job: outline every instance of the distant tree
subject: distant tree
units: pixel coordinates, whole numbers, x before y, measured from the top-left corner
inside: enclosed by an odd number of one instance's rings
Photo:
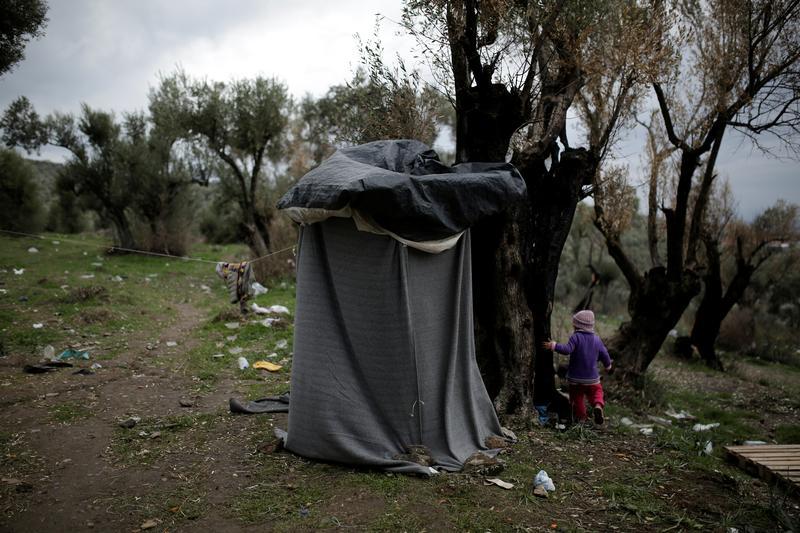
[[[780,200],[760,214],[750,223],[734,219],[732,210],[727,202],[711,202],[708,216],[711,220],[706,223],[703,232],[703,242],[706,259],[704,267],[703,279],[705,288],[696,313],[690,337],[691,342],[698,350],[702,358],[709,367],[722,370],[723,366],[715,350],[715,345],[723,321],[734,306],[741,300],[755,273],[777,252],[782,252],[800,238],[799,206]],[[723,193],[716,198],[726,198]]]
[[[182,70],[161,78],[159,86],[151,91],[149,110],[156,129],[176,138],[183,139],[208,156],[209,166],[201,174],[217,177],[226,183],[225,190],[231,193],[237,204],[252,253],[256,256],[266,255],[271,247],[269,224],[274,214],[273,188],[278,171],[276,166],[285,156],[289,117],[292,104],[285,85],[274,79],[257,78],[237,80],[227,83],[190,79]]]
[[[418,71],[410,69],[399,56],[392,67],[387,63],[378,37],[371,41],[360,41],[360,65],[347,83],[333,86],[321,98],[315,99],[309,96],[302,100],[297,113],[300,127],[292,137],[302,142],[306,156],[296,162],[306,161],[305,170],[318,164],[338,147],[360,144],[381,139],[415,139],[432,146],[441,128],[451,126],[454,120],[454,112],[446,97],[421,79]]]
[[[665,246],[666,258],[662,265],[655,231],[651,231],[652,267],[643,272],[630,257],[620,239],[620,217],[625,218],[624,210],[609,208],[613,204],[624,205],[631,193],[628,181],[599,173],[595,185],[600,201],[596,202],[597,226],[604,234],[609,252],[619,266],[631,289],[628,307],[631,319],[623,324],[607,344],[624,378],[637,384],[667,336],[701,288],[697,267],[706,211],[716,175],[715,166],[726,130],[735,129],[752,138],[756,145],[766,149],[756,136],[773,134],[790,151],[796,150],[800,123],[800,78],[797,74],[800,57],[800,3],[796,0],[715,0],[709,1],[691,0],[669,4],[674,14],[668,39],[681,36],[681,46],[676,47],[671,70],[651,78],[654,97],[658,104],[658,136],[667,141],[650,148],[652,164],[665,168],[660,207],[666,233]],[[653,189],[657,184],[651,178],[651,227],[655,227]]]
[[[149,129],[146,118],[139,114],[126,115],[121,125],[111,113],[92,109],[84,103],[79,117],[56,112],[41,119],[27,98],[22,97],[11,103],[0,121],[3,132],[3,141],[10,146],[18,146],[29,151],[38,151],[43,144],[67,149],[73,155],[65,165],[58,181],[58,187],[65,195],[73,194],[79,198],[83,207],[94,211],[113,226],[115,242],[119,247],[133,249],[138,248],[133,225],[137,217],[142,217],[149,229],[148,244],[156,250],[177,253],[183,249],[183,242],[170,238],[158,225],[169,217],[173,218],[182,202],[178,197],[190,180],[186,164],[171,150],[177,138],[164,132]]]
[[[0,77],[12,70],[17,63],[24,59],[24,48],[30,40],[41,37],[44,33],[44,28],[48,20],[46,16],[48,9],[47,3],[43,0],[4,0],[0,5]]]
[[[41,231],[44,220],[44,215],[38,189],[35,180],[33,167],[23,158],[12,150],[0,149],[0,228],[13,231],[36,232]]]

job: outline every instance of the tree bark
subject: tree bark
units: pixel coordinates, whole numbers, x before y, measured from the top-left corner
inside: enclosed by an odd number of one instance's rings
[[[732,308],[742,297],[758,265],[743,257],[741,253],[737,254],[736,271],[727,288],[723,294],[719,245],[714,239],[707,239],[705,245],[707,262],[706,273],[704,277],[705,289],[701,302],[696,313],[690,337],[692,344],[696,346],[706,365],[713,369],[724,370],[723,365],[715,349],[715,344],[718,337],[722,323]]]
[[[669,332],[677,323],[693,297],[700,292],[699,278],[690,270],[684,270],[677,280],[671,278],[663,267],[656,267],[646,272],[637,286],[632,286],[628,306],[631,320],[621,325],[618,331],[606,344],[610,354],[623,380],[637,386],[642,386],[644,373],[658,352]]]
[[[118,210],[113,210],[108,214],[114,228],[115,238],[119,247],[130,249],[130,250],[137,249],[136,241],[133,235],[130,223],[124,211],[120,209]]]

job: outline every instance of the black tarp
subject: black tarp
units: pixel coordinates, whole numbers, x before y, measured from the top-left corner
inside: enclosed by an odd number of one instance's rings
[[[525,195],[525,184],[520,174],[512,165],[505,163],[466,163],[447,166],[440,162],[437,154],[423,143],[412,140],[387,140],[341,149],[307,174],[280,199],[278,208],[321,209],[335,211],[348,207],[369,216],[381,227],[411,241],[426,241],[450,237],[468,228],[481,219],[499,212]]]

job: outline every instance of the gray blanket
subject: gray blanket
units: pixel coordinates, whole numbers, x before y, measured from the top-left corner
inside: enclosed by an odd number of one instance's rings
[[[502,431],[475,362],[472,309],[469,232],[453,248],[439,254],[427,254],[406,247],[390,237],[356,231],[353,220],[336,218],[302,228],[298,253],[297,296],[291,387],[292,394],[285,448],[306,457],[410,473],[430,474],[428,467],[398,458],[414,445],[427,447],[437,468],[458,471],[467,457],[479,450],[486,450],[485,439]]]

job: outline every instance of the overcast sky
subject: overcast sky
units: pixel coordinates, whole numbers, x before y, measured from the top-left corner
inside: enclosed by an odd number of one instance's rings
[[[81,0],[50,0],[49,21],[44,37],[28,45],[25,60],[0,79],[0,110],[21,94],[27,96],[42,115],[52,111],[77,111],[81,103],[118,112],[146,108],[148,89],[157,84],[159,73],[168,73],[179,65],[192,76],[226,80],[237,77],[276,76],[287,84],[291,93],[298,97],[306,93],[321,95],[329,86],[347,81],[358,61],[357,33],[366,38],[371,38],[377,12],[386,17],[380,33],[389,59],[397,52],[406,54],[412,45],[410,38],[398,36],[398,27],[390,21],[400,20],[401,0],[278,1],[274,0],[141,0],[137,1]],[[733,135],[726,137],[718,166],[721,175],[729,179],[743,215],[749,218],[781,197],[800,204],[800,163],[763,157]],[[640,143],[628,142],[619,154],[635,168],[640,163]],[[47,151],[45,157],[58,158],[58,152]]]

